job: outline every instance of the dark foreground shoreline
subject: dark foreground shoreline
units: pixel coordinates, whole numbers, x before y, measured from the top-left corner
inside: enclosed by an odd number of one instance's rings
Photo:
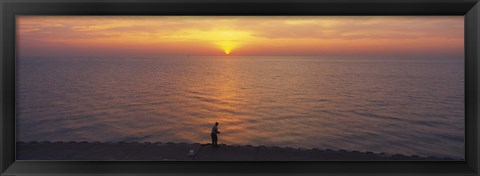
[[[120,143],[83,142],[17,142],[17,160],[147,160],[180,161],[190,160],[207,161],[217,160],[224,161],[302,161],[325,160],[330,161],[335,160],[339,161],[352,160],[362,161],[367,160],[371,161],[378,160],[396,160],[410,161],[415,160],[453,160],[448,158],[422,157],[414,155],[410,156],[395,154],[349,151],[342,150],[336,151],[328,149],[324,150],[314,149],[302,149],[292,148],[256,146],[247,145],[243,146],[222,144],[216,148],[208,144],[190,143],[151,143],[147,142],[143,143]]]

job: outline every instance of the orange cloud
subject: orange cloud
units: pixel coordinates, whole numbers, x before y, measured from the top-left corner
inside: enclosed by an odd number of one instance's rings
[[[229,52],[235,55],[308,55],[331,56],[382,56],[427,57],[463,57],[463,16],[448,16],[382,17],[378,16],[338,17],[319,16],[303,17],[290,16],[260,17],[164,16],[46,16],[18,16],[17,21],[17,40],[20,55],[37,56],[83,56],[87,55],[100,56],[115,56],[119,55],[142,56],[173,55],[222,55]]]

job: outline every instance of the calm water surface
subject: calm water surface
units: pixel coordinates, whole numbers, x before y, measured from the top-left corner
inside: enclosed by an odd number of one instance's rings
[[[210,141],[210,129],[214,122],[220,122],[220,143],[246,145],[284,146],[326,149],[340,149],[426,156],[449,157],[457,159],[464,159],[464,63],[462,59],[335,59],[308,57],[191,57],[130,58],[19,58],[17,64],[17,141],[88,141],[191,142],[206,143]]]

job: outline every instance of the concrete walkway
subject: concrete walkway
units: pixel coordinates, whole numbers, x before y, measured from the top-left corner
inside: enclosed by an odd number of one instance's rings
[[[195,144],[179,143],[111,143],[89,142],[31,142],[27,143],[21,142],[17,142],[17,159],[20,160],[158,160],[191,160],[210,161],[214,160],[229,161],[302,161],[325,160],[330,161],[335,160],[339,161],[346,160],[406,160],[451,160],[446,158],[421,157],[417,156],[393,155],[383,153],[361,152],[340,150],[340,151],[312,149],[304,149],[273,147],[255,146],[245,145],[247,146],[224,145],[217,147],[207,144],[193,143]]]

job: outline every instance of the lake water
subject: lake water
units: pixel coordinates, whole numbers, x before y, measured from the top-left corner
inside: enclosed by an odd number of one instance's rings
[[[210,57],[165,56],[156,58],[17,58],[17,141],[79,141],[172,142],[203,143],[210,142],[210,130],[215,121],[220,123],[219,143],[231,144],[354,150],[425,156],[448,157],[456,159],[464,159],[464,61],[460,58],[453,59],[331,58],[303,57],[296,56],[288,57]]]

